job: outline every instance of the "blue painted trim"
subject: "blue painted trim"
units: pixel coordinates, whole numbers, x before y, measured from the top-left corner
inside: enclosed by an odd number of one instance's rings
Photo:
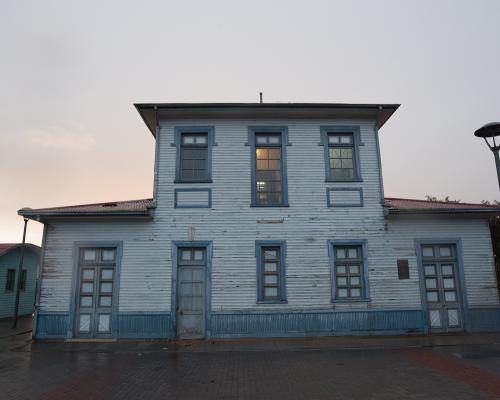
[[[174,337],[172,329],[171,312],[120,312],[118,315],[117,334],[117,338],[126,339],[169,339]]]
[[[87,247],[106,248],[104,247],[116,248],[116,257],[115,272],[112,313],[112,329],[111,336],[116,338],[117,332],[117,318],[119,301],[120,287],[120,279],[121,261],[123,253],[123,241],[84,241],[80,242],[74,242],[73,249],[73,271],[72,286],[70,302],[69,326],[68,327],[67,338],[72,338],[76,336],[75,316],[76,316],[78,301],[78,283],[79,275],[78,271],[79,263],[79,252],[80,248]]]
[[[363,189],[361,188],[338,187],[334,187],[336,188],[326,188],[327,203],[327,207],[337,208],[340,207],[364,207]],[[360,203],[347,203],[335,204],[331,204],[331,197],[330,192],[332,192],[333,191],[358,191],[359,193],[360,199]]]
[[[155,106],[155,118],[156,122],[155,131],[156,132],[155,139],[155,148],[154,171],[154,177],[153,200],[153,213],[157,212],[156,211],[156,205],[158,196],[159,184],[158,186],[159,176],[159,166],[160,138],[161,134],[158,116],[157,106]]]
[[[217,338],[266,337],[296,337],[319,336],[363,335],[361,336],[407,334],[422,334],[424,315],[421,310],[397,309],[393,310],[331,311],[304,311],[294,312],[272,311],[250,312],[246,311],[226,312],[213,312],[212,317],[212,337]]]
[[[360,155],[360,146],[362,146],[360,135],[360,127],[355,125],[350,126],[320,126],[320,142],[324,148],[325,181],[330,182],[362,182]],[[340,179],[331,177],[329,154],[328,147],[329,149],[328,136],[329,133],[339,133],[341,132],[351,133],[353,136],[354,158],[354,178],[350,179]]]
[[[423,245],[455,245],[456,258],[458,269],[458,289],[460,293],[459,299],[461,308],[460,312],[463,317],[463,327],[465,331],[469,331],[469,313],[467,297],[462,253],[463,254],[462,246],[460,238],[434,238],[430,239],[414,239],[420,283],[420,290],[422,309],[424,311],[425,319],[424,330],[426,334],[431,332],[427,317],[428,313],[428,307],[426,299],[425,286],[425,282],[421,249]]]
[[[42,274],[44,263],[45,252],[48,230],[48,225],[44,221],[43,226],[43,230],[42,243],[40,255],[40,260],[38,269],[37,274],[36,286],[34,311],[32,331],[32,336],[36,337],[37,332],[38,320],[38,314],[40,305]]]
[[[197,247],[206,248],[207,259],[205,293],[205,338],[211,338],[211,282],[212,268],[213,246],[213,241],[172,241],[171,249],[172,251],[172,266],[171,299],[171,329],[175,337],[177,333],[177,286],[178,264],[178,248],[187,247]]]
[[[174,141],[171,145],[176,147],[176,166],[175,179],[174,183],[212,183],[212,147],[217,145],[215,141],[215,130],[214,126],[179,126],[174,128]],[[184,133],[207,133],[208,147],[208,152],[207,179],[201,181],[185,180],[181,180],[181,162],[180,158],[181,136]]]
[[[251,207],[262,207],[266,208],[273,207],[289,207],[288,198],[287,160],[286,151],[286,147],[291,145],[288,140],[288,127],[284,126],[248,126],[248,145],[250,146],[251,158],[250,156],[251,164]],[[255,137],[256,133],[281,133],[281,164],[282,178],[281,182],[282,196],[282,204],[278,205],[260,205],[256,204],[256,159],[255,150],[256,146]]]
[[[45,312],[39,311],[37,314],[37,320],[36,324],[37,328],[33,335],[34,339],[66,339],[70,324],[70,316],[68,312]]]
[[[360,240],[328,240],[327,243],[328,253],[330,266],[331,288],[331,302],[334,303],[338,302],[347,303],[365,301],[370,301],[370,291],[368,275],[368,247],[367,240],[364,239]],[[335,267],[336,255],[334,249],[338,246],[361,246],[363,254],[363,271],[362,275],[363,282],[362,295],[361,299],[340,299],[336,298],[336,271]]]
[[[174,191],[174,208],[211,208],[212,206],[212,189],[210,188],[176,188]],[[202,192],[204,191],[208,192],[208,204],[188,205],[179,205],[178,202],[178,192]]]
[[[283,240],[255,240],[255,249],[257,273],[257,303],[270,303],[274,304],[279,303],[286,303],[287,300],[286,295],[286,242]],[[279,296],[280,297],[279,301],[263,300],[262,291],[262,264],[261,253],[262,247],[272,247],[280,247],[280,259],[279,282],[279,287],[280,291]]]

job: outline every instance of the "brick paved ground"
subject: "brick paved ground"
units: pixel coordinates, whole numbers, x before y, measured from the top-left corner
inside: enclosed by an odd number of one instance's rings
[[[266,344],[212,347],[184,347],[177,350],[170,344],[125,344],[119,343],[87,345],[40,344],[30,349],[29,342],[19,340],[5,345],[0,355],[0,399],[9,399],[274,399],[477,399],[500,398],[500,346],[494,343],[441,346],[437,347],[389,347],[367,345],[346,350],[337,345],[328,345],[302,346],[300,340],[277,349],[275,345],[266,348]],[[351,347],[360,342],[350,338]]]

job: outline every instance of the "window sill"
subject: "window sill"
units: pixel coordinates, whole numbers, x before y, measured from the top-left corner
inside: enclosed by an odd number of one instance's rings
[[[371,299],[369,298],[365,299],[333,299],[332,298],[331,303],[335,304],[338,303],[342,304],[357,303],[367,303],[371,302]]]
[[[359,178],[351,179],[337,179],[327,178],[326,177],[325,182],[330,183],[341,183],[358,182],[363,182],[363,179]]]
[[[211,180],[189,180],[191,181],[185,180],[177,180],[177,179],[172,183],[177,184],[186,184],[203,183],[212,183],[214,182],[210,179]]]
[[[260,300],[259,302],[258,300],[256,304],[286,304],[288,303],[287,300]]]
[[[290,207],[289,204],[277,205],[263,205],[251,204],[250,207],[255,208],[285,208]]]

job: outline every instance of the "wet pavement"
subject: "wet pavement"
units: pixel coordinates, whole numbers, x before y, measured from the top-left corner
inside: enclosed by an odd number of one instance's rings
[[[485,399],[500,398],[500,335],[463,335],[457,336],[370,338],[324,338],[198,342],[116,342],[112,343],[48,342],[31,343],[29,334],[0,339],[0,399],[434,399]]]

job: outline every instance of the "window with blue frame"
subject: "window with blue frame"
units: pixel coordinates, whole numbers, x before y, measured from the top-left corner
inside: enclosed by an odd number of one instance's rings
[[[359,127],[321,127],[322,144],[325,150],[325,172],[327,181],[360,181],[359,152]]]
[[[212,146],[214,143],[214,131],[213,127],[192,127],[188,128],[176,128],[175,137],[175,144],[177,149],[176,166],[176,183],[184,183],[211,182],[211,174]]]
[[[285,278],[285,241],[256,241],[256,248],[257,270],[257,277],[258,289],[257,298],[259,302],[278,303],[286,301]]]
[[[330,242],[330,248],[332,275],[332,301],[343,301],[364,300],[368,299],[368,286],[367,273],[368,275],[366,256],[365,241],[354,241],[352,242]]]
[[[252,157],[252,206],[263,207],[287,206],[288,201],[286,171],[286,160],[285,147],[287,144],[287,132],[286,128],[278,128],[250,128],[249,141],[251,145]]]

